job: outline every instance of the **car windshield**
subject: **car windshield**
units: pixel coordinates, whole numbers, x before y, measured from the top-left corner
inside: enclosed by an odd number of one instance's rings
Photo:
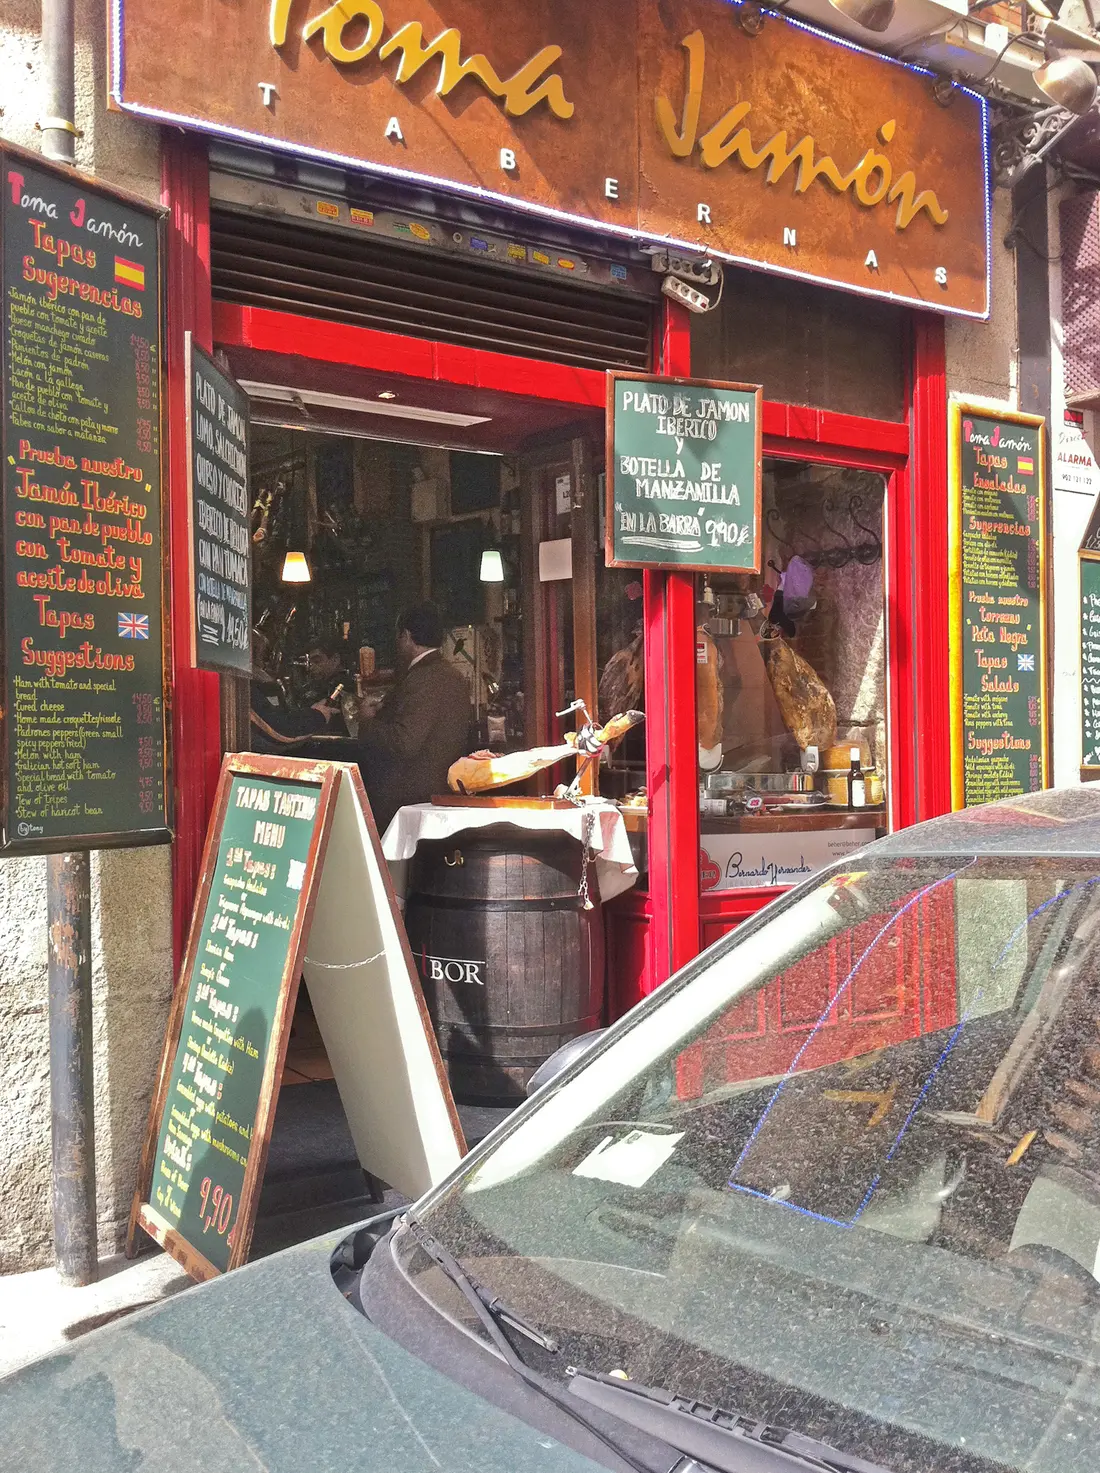
[[[902,1473],[965,1473],[1008,1468],[1034,1473],[1092,1473],[1100,1461],[1100,862],[1006,856],[874,859],[872,850],[856,871],[834,872],[717,947],[633,1014],[584,1066],[544,1092],[487,1151],[422,1205],[420,1219],[477,1280],[561,1343],[555,1355],[523,1342],[524,1358],[564,1380],[566,1365],[628,1377],[797,1429]],[[398,1260],[417,1286],[455,1321],[470,1323],[464,1302],[407,1233],[397,1241]]]

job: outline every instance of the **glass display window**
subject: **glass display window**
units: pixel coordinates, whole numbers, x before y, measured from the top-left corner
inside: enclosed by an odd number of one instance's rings
[[[884,477],[877,473],[789,459],[765,458],[763,472],[762,573],[698,577],[695,646],[702,889],[711,890],[790,884],[873,839],[886,823],[888,744],[886,713],[887,636],[883,561]]]

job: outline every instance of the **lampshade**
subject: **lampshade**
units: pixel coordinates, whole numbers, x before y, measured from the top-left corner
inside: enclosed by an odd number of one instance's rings
[[[311,581],[311,572],[305,554],[299,551],[288,551],[285,556],[281,575],[282,581],[289,583],[307,583]]]
[[[895,0],[829,0],[832,5],[837,11],[867,30],[875,32],[883,32],[887,30],[895,15]]]
[[[1097,96],[1097,77],[1092,67],[1078,57],[1056,55],[1038,68],[1033,74],[1033,82],[1051,101],[1073,113],[1084,114],[1090,110]]]
[[[504,569],[502,555],[499,550],[490,548],[483,551],[481,559],[480,576],[480,581],[484,583],[504,583]]]

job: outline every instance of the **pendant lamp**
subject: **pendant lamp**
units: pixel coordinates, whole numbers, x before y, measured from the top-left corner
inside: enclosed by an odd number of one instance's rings
[[[281,576],[282,581],[286,583],[307,583],[311,581],[311,573],[308,562],[304,553],[300,551],[288,551],[285,556]]]

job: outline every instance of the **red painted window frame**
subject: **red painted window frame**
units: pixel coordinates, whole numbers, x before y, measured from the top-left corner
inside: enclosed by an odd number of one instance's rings
[[[949,741],[947,400],[944,320],[929,314],[911,314],[907,414],[904,422],[878,421],[807,408],[764,402],[763,453],[873,470],[888,477],[885,532],[888,651],[888,737],[890,749],[890,818],[895,830],[951,810]],[[771,888],[704,893],[700,902],[700,945],[708,945],[785,891]],[[686,852],[674,871],[682,877],[679,895],[687,890]],[[694,644],[678,658],[694,661]]]
[[[459,385],[493,388],[599,409],[606,403],[603,373],[380,332],[290,314],[211,302],[208,162],[200,139],[165,135],[162,199],[167,206],[169,475],[172,612],[172,715],[176,835],[173,852],[174,934],[177,961],[182,954],[220,759],[221,733],[219,678],[190,667],[188,567],[189,552],[182,338],[189,329],[203,346],[245,346]],[[947,541],[946,402],[943,322],[928,314],[914,314],[909,422],[899,425],[766,401],[764,412],[764,452],[881,469],[896,477],[888,536],[891,663],[892,796],[897,826],[950,808],[947,683]],[[662,718],[648,723],[650,893],[642,908],[649,933],[645,974],[634,985],[647,992],[698,953],[701,941],[694,665],[694,582],[691,574],[655,572],[644,575],[647,705]],[[690,330],[686,310],[665,302],[654,367],[669,375],[690,375]],[[722,903],[741,918],[758,897],[735,891]],[[940,596],[917,598],[917,589],[940,590]]]

